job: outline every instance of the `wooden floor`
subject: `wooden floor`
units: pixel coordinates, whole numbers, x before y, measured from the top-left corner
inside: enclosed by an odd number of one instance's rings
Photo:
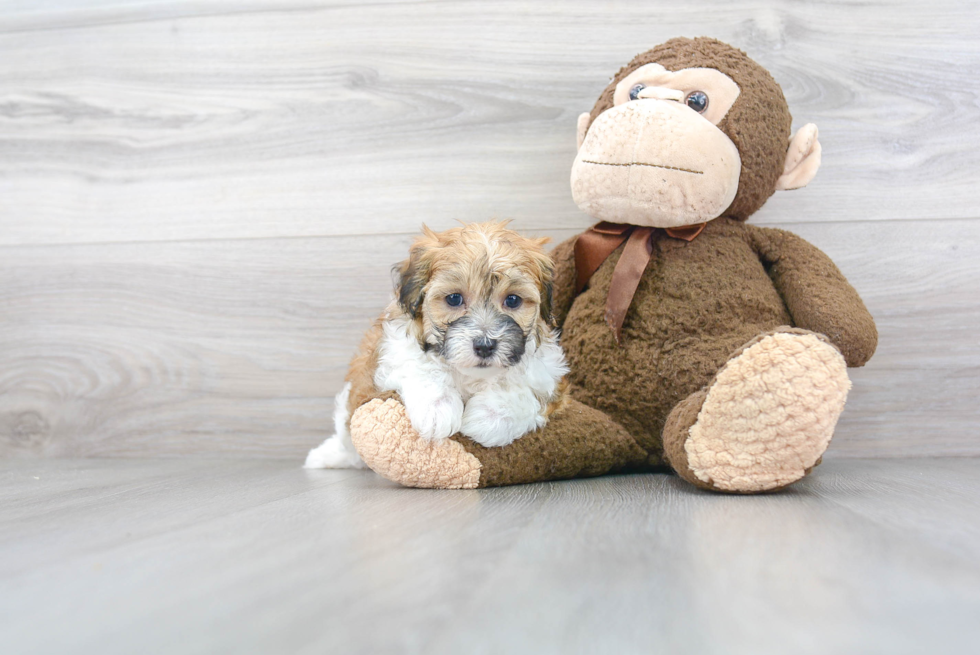
[[[770,496],[728,497],[702,493],[666,475],[623,476],[475,491],[437,492],[399,488],[366,471],[305,471],[291,461],[121,460],[0,461],[0,639],[4,653],[537,653],[973,653],[980,633],[980,458],[907,460],[832,459],[796,488]]]

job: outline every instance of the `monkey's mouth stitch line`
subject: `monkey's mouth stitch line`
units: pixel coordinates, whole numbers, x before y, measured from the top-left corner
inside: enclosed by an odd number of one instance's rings
[[[688,169],[677,167],[639,162],[625,163],[616,163],[600,162],[589,160],[582,160],[583,163],[596,165],[625,167],[636,166],[643,166],[652,167],[694,174],[703,174],[703,171]]]

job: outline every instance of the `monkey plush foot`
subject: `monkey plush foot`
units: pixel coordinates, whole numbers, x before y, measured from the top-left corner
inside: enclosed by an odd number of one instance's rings
[[[733,493],[751,493],[779,489],[803,477],[816,465],[829,443],[838,418],[843,409],[850,385],[843,356],[820,335],[799,329],[766,335],[751,342],[725,364],[708,386],[679,403],[670,414],[664,429],[664,445],[667,457],[679,475],[699,487]]]
[[[449,439],[432,440],[421,438],[412,426],[403,404],[394,399],[373,399],[357,409],[352,416],[350,429],[352,441],[359,455],[371,469],[388,479],[408,487],[451,489],[471,489],[479,486],[481,463],[457,442]]]

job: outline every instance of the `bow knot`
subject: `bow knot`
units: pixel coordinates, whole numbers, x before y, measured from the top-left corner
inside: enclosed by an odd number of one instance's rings
[[[579,236],[575,244],[575,258],[577,277],[576,293],[580,292],[609,255],[626,241],[626,245],[615,268],[606,301],[605,321],[612,331],[618,345],[621,341],[622,325],[642,275],[653,253],[653,234],[659,230],[672,238],[692,241],[704,230],[706,223],[675,228],[657,228],[601,222]]]

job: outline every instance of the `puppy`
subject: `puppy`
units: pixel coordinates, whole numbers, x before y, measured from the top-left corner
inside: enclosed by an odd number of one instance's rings
[[[547,423],[549,415],[564,404],[567,385],[564,378],[568,370],[551,314],[552,262],[542,247],[547,239],[528,239],[506,228],[506,223],[491,222],[466,225],[439,233],[427,229],[413,242],[409,259],[394,268],[397,296],[366,336],[350,366],[345,387],[335,399],[335,434],[308,454],[306,468],[364,467],[349,438],[349,414],[370,398],[397,391],[414,428],[424,438],[440,441],[458,432],[487,447],[506,445]]]

